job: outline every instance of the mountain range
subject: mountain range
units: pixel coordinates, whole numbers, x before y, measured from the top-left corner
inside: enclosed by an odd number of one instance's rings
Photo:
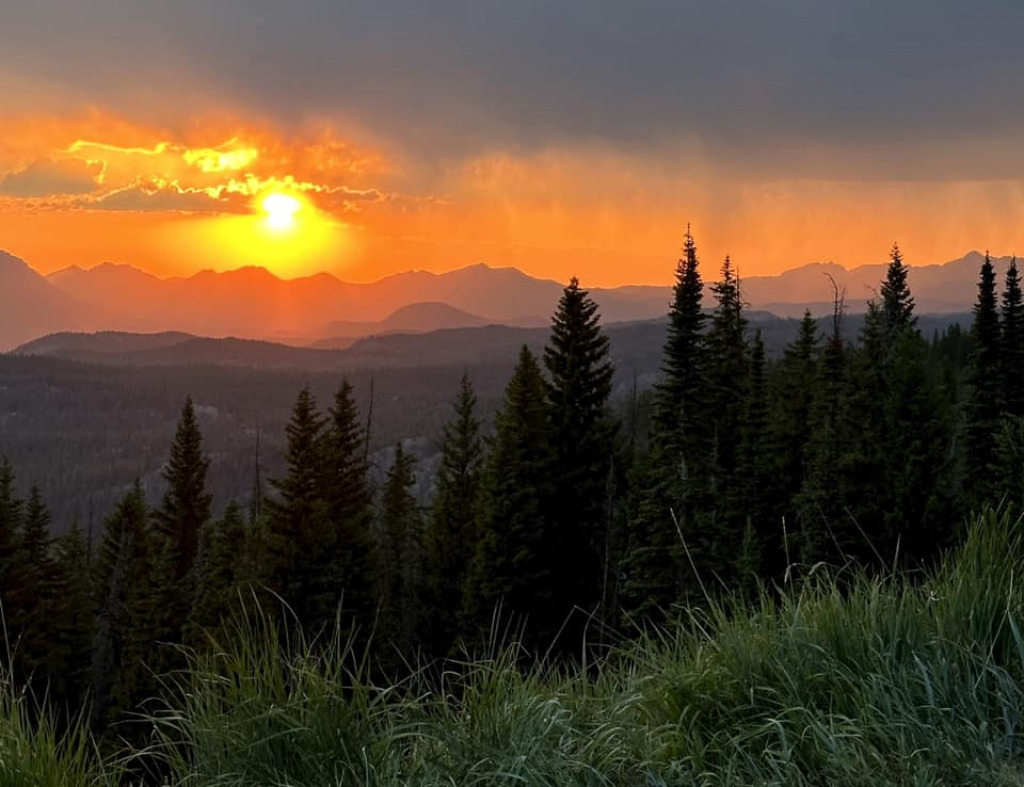
[[[393,275],[372,283],[348,283],[326,273],[286,281],[257,266],[223,272],[203,271],[188,277],[160,278],[129,265],[106,263],[87,269],[72,265],[44,277],[16,256],[0,251],[0,351],[6,351],[47,334],[71,331],[112,331],[146,333],[180,332],[207,337],[239,337],[326,348],[345,348],[361,337],[496,325],[534,327],[546,325],[561,293],[563,283],[531,277],[513,268],[493,268],[481,263],[443,274],[415,271]],[[751,307],[785,317],[798,316],[806,308],[819,315],[831,311],[833,292],[829,277],[845,290],[847,310],[858,313],[873,295],[885,273],[885,263],[848,268],[832,263],[811,263],[775,276],[743,277],[743,298]],[[967,312],[973,303],[982,255],[974,251],[949,263],[910,267],[909,281],[920,312]],[[590,289],[606,323],[656,319],[665,316],[671,295],[670,286],[629,286]],[[997,271],[1003,273],[1010,258],[995,259]],[[715,276],[705,270],[706,281]]]

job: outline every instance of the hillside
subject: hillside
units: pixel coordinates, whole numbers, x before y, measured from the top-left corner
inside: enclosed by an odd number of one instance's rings
[[[550,333],[547,327],[519,327],[500,325],[417,331],[384,331],[359,338],[324,340],[309,348],[252,339],[200,337],[184,333],[133,334],[124,332],[56,333],[24,344],[11,351],[16,355],[41,355],[82,362],[124,366],[218,365],[321,370],[433,367],[509,363],[523,343],[535,350],[542,348]],[[605,327],[611,340],[613,361],[622,369],[637,370],[643,382],[652,382],[659,366],[666,327],[666,318],[612,323]],[[749,332],[760,331],[769,357],[778,357],[797,332],[796,318],[782,318],[766,312],[749,312]],[[923,334],[929,337],[953,324],[970,325],[970,312],[945,314],[923,314],[918,321]],[[848,341],[857,338],[864,316],[850,313],[843,321],[843,332]],[[830,330],[830,317],[818,318],[819,333],[824,334]]]
[[[24,355],[44,355],[57,357],[94,356],[114,356],[167,348],[197,338],[189,334],[178,332],[167,332],[152,334],[139,334],[120,331],[101,331],[93,333],[77,333],[66,331],[47,335],[26,343],[16,348],[13,353]]]

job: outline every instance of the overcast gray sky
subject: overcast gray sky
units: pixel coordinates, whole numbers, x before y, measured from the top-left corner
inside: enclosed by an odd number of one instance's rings
[[[890,162],[906,176],[992,174],[1001,166],[1020,168],[1019,155],[1005,145],[1024,119],[1024,3],[1005,1],[902,0],[891,2],[804,0],[657,0],[565,2],[470,0],[375,0],[276,2],[269,0],[6,0],[0,16],[0,73],[29,75],[59,97],[80,96],[126,110],[134,105],[153,115],[182,111],[159,102],[160,93],[186,90],[197,106],[226,100],[284,124],[325,116],[379,132],[420,153],[451,155],[497,145],[530,148],[590,139],[635,150],[686,142],[771,169],[764,155],[779,154],[779,167],[804,166],[844,175],[844,162],[809,154],[806,147],[847,148],[859,163],[846,176],[860,173],[878,147],[899,146],[906,154]],[[992,143],[992,151],[973,151],[961,161],[943,159],[965,138]]]

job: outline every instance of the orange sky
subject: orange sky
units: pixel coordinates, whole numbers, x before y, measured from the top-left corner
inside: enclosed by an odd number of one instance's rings
[[[286,278],[327,270],[345,279],[366,281],[415,267],[441,271],[483,261],[561,280],[577,274],[589,286],[669,282],[686,223],[691,222],[705,261],[713,262],[730,252],[744,275],[771,274],[809,261],[832,260],[849,266],[881,260],[896,239],[912,264],[943,262],[974,248],[990,248],[996,255],[1017,252],[1024,237],[1024,188],[1018,180],[940,180],[782,179],[739,171],[682,144],[648,157],[585,141],[522,151],[498,149],[429,162],[408,156],[384,134],[363,133],[357,143],[326,123],[282,132],[250,118],[196,117],[176,132],[92,108],[72,115],[42,112],[0,115],[0,246],[45,273],[72,264],[89,266],[105,261],[127,262],[163,276],[259,264]],[[290,230],[270,230],[260,204],[268,193],[292,194],[303,203]]]

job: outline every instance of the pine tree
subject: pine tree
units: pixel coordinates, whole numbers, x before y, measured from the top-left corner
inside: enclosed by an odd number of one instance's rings
[[[194,593],[195,578],[193,568],[196,558],[200,536],[210,517],[212,498],[207,489],[209,462],[203,451],[203,442],[192,399],[188,397],[183,407],[167,463],[162,474],[167,486],[160,508],[154,512],[153,546],[156,574],[154,578],[156,592],[161,598],[157,601],[155,612],[159,618],[157,637],[160,642],[180,643]]]
[[[381,499],[381,528],[384,544],[386,587],[384,598],[386,627],[391,639],[401,652],[408,652],[409,647],[415,643],[417,631],[416,603],[420,582],[420,568],[417,564],[421,541],[421,518],[418,504],[411,490],[415,483],[415,457],[405,452],[400,443],[396,445],[394,462],[388,472]]]
[[[634,470],[635,485],[641,489],[627,527],[629,535],[624,570],[623,593],[625,606],[642,618],[658,617],[684,594],[684,554],[675,521],[688,530],[699,504],[700,474],[705,462],[705,405],[706,342],[703,334],[705,318],[702,308],[703,287],[695,242],[688,229],[685,239],[683,257],[678,261],[662,365],[662,378],[656,386],[649,454],[640,457]]]
[[[740,472],[740,444],[743,414],[749,383],[749,350],[746,339],[747,322],[744,315],[739,280],[733,269],[730,258],[726,257],[721,270],[721,279],[711,287],[717,302],[708,336],[707,415],[711,433],[706,461],[709,475],[706,488],[706,516],[698,523],[692,539],[702,556],[697,569],[726,576],[731,572],[746,520],[743,509],[743,482]]]
[[[307,620],[306,597],[310,578],[306,563],[317,536],[323,532],[326,513],[322,492],[323,466],[322,438],[325,421],[317,410],[315,399],[307,387],[300,392],[287,427],[286,472],[284,478],[271,482],[279,497],[268,502],[267,532],[263,536],[263,553],[259,559],[260,581],[289,604],[303,622]]]
[[[314,570],[310,595],[310,613],[318,625],[333,622],[340,601],[344,620],[353,622],[363,633],[368,634],[375,614],[377,595],[373,584],[377,566],[373,535],[373,512],[365,453],[365,438],[351,385],[345,380],[337,391],[322,443],[322,495],[325,508],[324,531],[317,539],[311,559],[319,567]]]
[[[769,439],[772,471],[776,482],[774,493],[790,530],[797,526],[798,512],[795,502],[808,476],[812,438],[812,413],[816,405],[817,396],[821,391],[819,372],[822,352],[819,341],[817,324],[807,309],[800,323],[797,337],[785,350],[778,372],[773,381],[773,409],[775,416],[771,419]],[[777,554],[769,556],[769,563],[782,556]]]
[[[168,543],[174,562],[174,581],[179,582],[186,577],[195,559],[202,529],[209,519],[212,499],[206,488],[209,462],[203,451],[203,443],[192,400],[189,396],[184,404],[171,449],[170,457],[162,475],[168,486],[161,507],[154,512],[155,532],[159,540]]]
[[[54,706],[74,715],[80,706],[88,689],[92,642],[94,633],[94,611],[86,543],[82,532],[76,522],[69,532],[57,539],[55,547],[54,576],[54,596],[56,603],[52,611],[50,648],[46,660],[46,673],[48,677],[50,694]]]
[[[766,385],[766,367],[765,346],[759,329],[753,341],[750,358],[749,382],[743,415],[738,469],[741,493],[739,511],[740,516],[745,517],[743,541],[747,546],[741,550],[747,572],[764,569],[764,555],[777,556],[781,551],[781,532],[776,526],[771,506],[769,483],[770,475],[767,436],[769,415]],[[749,577],[740,572],[740,585],[749,589]]]
[[[555,530],[554,557],[561,569],[555,576],[554,597],[551,601],[557,613],[567,616],[577,607],[587,611],[594,610],[600,599],[602,556],[608,522],[605,504],[605,493],[613,449],[613,430],[608,408],[614,370],[609,358],[609,340],[601,331],[597,305],[574,277],[564,290],[553,318],[550,337],[543,356],[549,376],[547,388],[555,473],[559,486],[551,514]],[[567,632],[566,645],[572,647],[576,632]],[[577,617],[572,623],[585,622]]]
[[[146,600],[151,598],[148,532],[148,513],[141,484],[137,480],[132,489],[121,501],[104,523],[104,533],[96,562],[94,591],[98,607],[96,635],[92,661],[93,725],[109,723],[126,710],[133,709],[143,695],[147,669],[139,646],[142,636],[152,637],[152,630],[145,631],[144,609]]]
[[[976,506],[991,500],[994,490],[992,483],[992,463],[994,459],[996,435],[1002,410],[1002,390],[999,316],[997,310],[995,271],[987,252],[981,268],[972,331],[974,350],[970,368],[971,393],[968,406],[967,451],[968,498]]]
[[[853,448],[849,444],[849,361],[848,353],[842,337],[843,304],[841,295],[837,293],[832,330],[822,351],[808,417],[810,436],[806,451],[806,471],[800,490],[793,501],[798,517],[793,524],[794,536],[791,542],[785,544],[788,561],[799,560],[810,566],[820,561],[837,557],[832,547],[837,546],[842,553],[851,547],[841,535],[848,520],[845,509],[848,499],[846,495],[847,475],[851,471],[848,453]],[[871,428],[871,423],[862,423],[861,428]]]
[[[701,279],[695,242],[688,229],[684,244],[684,255],[677,263],[667,336],[662,360],[662,378],[657,385],[653,417],[655,442],[666,444],[670,453],[694,453],[693,446],[701,415],[698,395],[701,390],[704,349],[703,333],[705,318],[702,308],[703,284]]]
[[[840,517],[826,523],[832,528],[832,539],[839,554],[829,553],[836,559],[858,558],[867,561],[873,553],[883,554],[890,560],[888,536],[879,520],[887,498],[886,452],[892,439],[887,415],[891,398],[890,381],[895,355],[892,340],[886,338],[885,319],[880,302],[874,300],[869,302],[860,336],[860,346],[852,349],[849,360],[848,418],[850,423],[861,426],[847,435],[844,430],[835,437],[840,440],[848,437],[850,441],[841,456],[844,484],[850,491],[849,499],[844,497]],[[863,530],[863,537],[858,538],[852,531]]]
[[[0,463],[0,606],[7,629],[6,634],[10,643],[16,640],[16,632],[12,626],[16,615],[15,603],[22,591],[17,556],[18,538],[22,521],[23,501],[18,498],[15,489],[15,474],[11,464],[5,457]]]
[[[459,633],[457,615],[471,562],[476,549],[478,535],[476,521],[483,450],[480,435],[480,421],[476,414],[477,399],[468,374],[464,372],[453,408],[453,417],[444,427],[436,489],[425,537],[425,579],[424,638],[430,652],[439,656],[446,655],[455,642]]]
[[[463,613],[468,633],[486,632],[499,605],[504,616],[520,623],[527,621],[525,644],[550,647],[564,619],[552,606],[553,573],[563,568],[554,558],[550,503],[555,483],[545,383],[535,357],[524,344],[504,394],[503,402],[496,416],[494,438],[487,457],[481,481],[480,536],[464,594]]]
[[[1024,416],[1024,298],[1022,294],[1020,277],[1015,257],[1008,266],[1002,298],[1000,321],[1000,355],[1002,394],[1002,400],[1006,412],[1012,416]]]
[[[54,567],[50,552],[50,527],[51,517],[38,487],[33,485],[26,505],[22,531],[18,543],[17,557],[20,589],[16,599],[18,608],[14,617],[14,629],[20,633],[18,656],[25,677],[36,675],[46,681],[46,657],[52,645],[50,634],[54,601],[53,593]]]
[[[913,298],[906,283],[907,273],[898,249],[894,247],[880,302],[870,306],[852,374],[853,400],[851,419],[856,425],[846,459],[846,483],[851,484],[847,519],[855,522],[865,548],[864,559],[878,554],[886,565],[896,556],[909,565],[917,565],[929,559],[948,540],[951,517],[938,509],[939,492],[952,472],[947,424],[940,418],[943,409],[926,363],[927,347],[917,327]]]
[[[881,313],[883,317],[883,335],[887,340],[891,340],[916,328],[917,320],[914,310],[915,304],[908,285],[908,268],[904,265],[899,247],[895,243],[890,253],[890,263],[887,269],[886,278],[880,286],[881,304]]]
[[[237,608],[242,566],[237,559],[240,546],[245,544],[247,535],[241,507],[233,499],[228,505],[221,519],[208,521],[203,531],[198,565],[199,569],[195,595],[186,627],[185,641],[196,646],[204,644],[207,634],[216,635],[223,620]]]

